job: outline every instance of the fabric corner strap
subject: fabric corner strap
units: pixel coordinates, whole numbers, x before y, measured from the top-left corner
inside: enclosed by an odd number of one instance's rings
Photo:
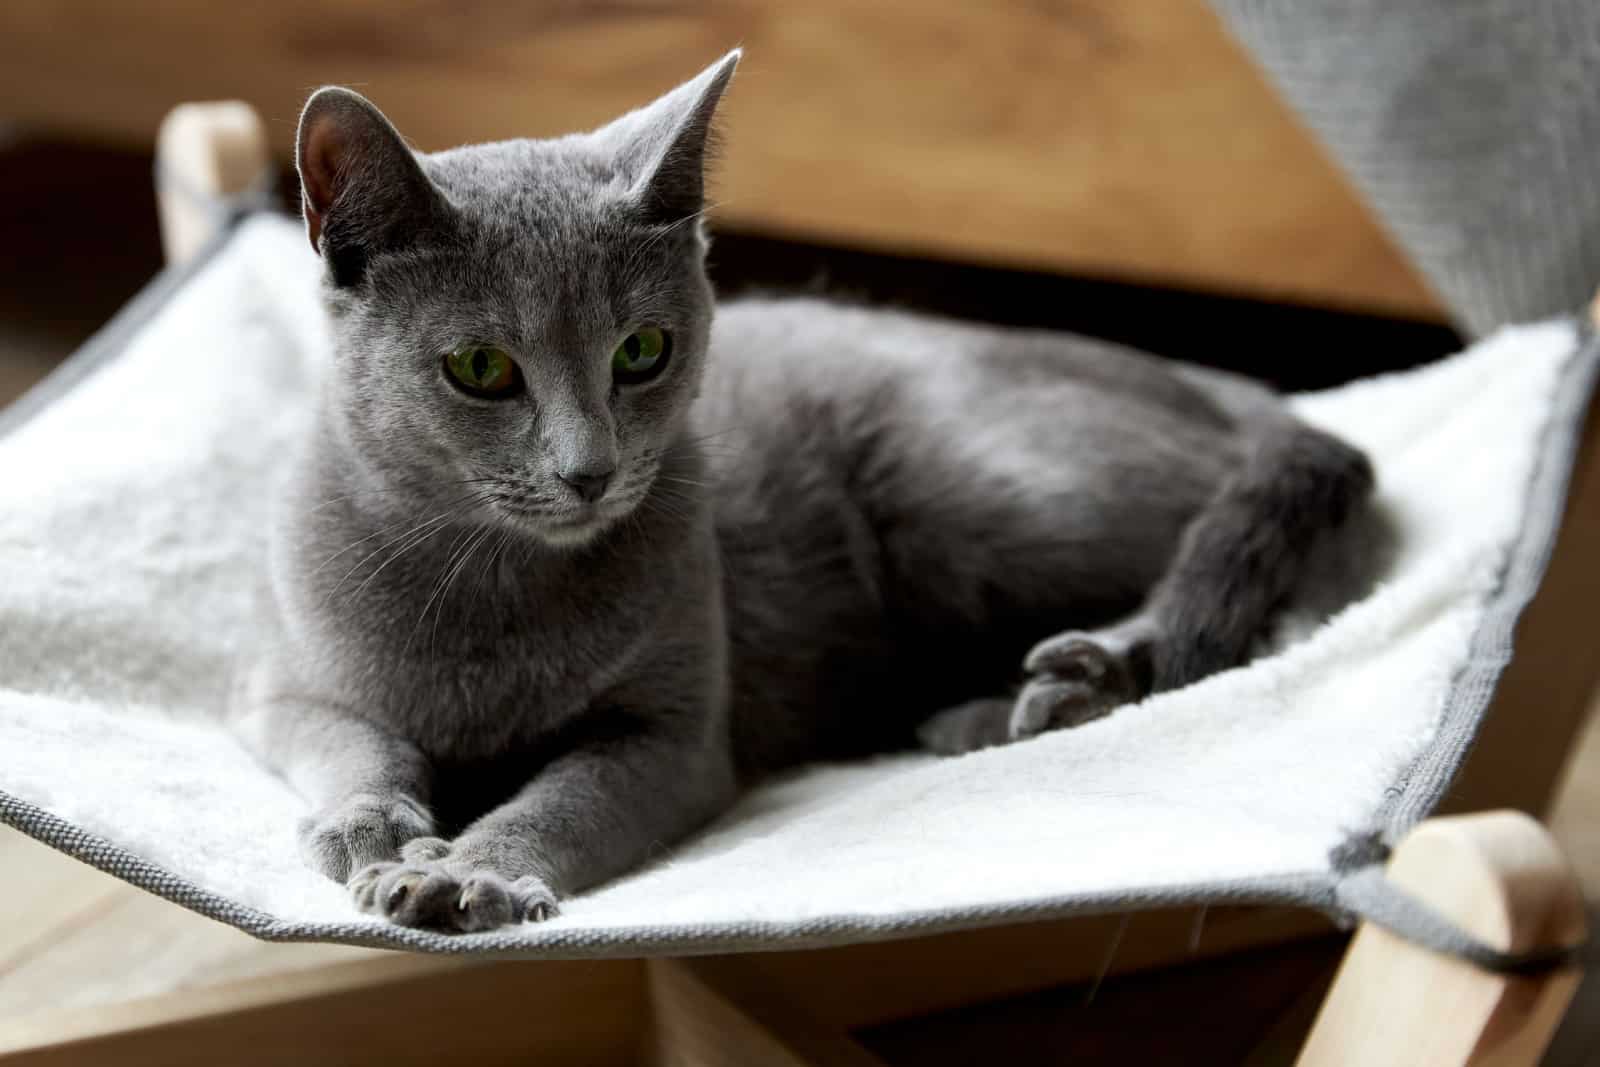
[[[1375,864],[1348,873],[1335,885],[1334,898],[1341,909],[1382,928],[1408,942],[1434,952],[1460,958],[1486,971],[1511,976],[1533,976],[1571,965],[1592,962],[1592,939],[1572,945],[1540,948],[1518,953],[1497,949],[1464,930],[1423,901],[1391,882],[1381,867]]]
[[[246,216],[256,213],[281,213],[284,209],[284,201],[277,188],[278,176],[275,164],[270,161],[237,193],[218,196],[198,187],[184,175],[165,165],[158,155],[152,167],[154,182],[158,191],[177,195],[211,218],[218,230],[230,229]]]

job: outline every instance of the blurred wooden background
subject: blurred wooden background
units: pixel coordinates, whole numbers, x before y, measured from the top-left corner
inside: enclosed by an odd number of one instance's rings
[[[584,0],[280,0],[271,4],[217,4],[201,0],[9,0],[0,7],[0,118],[54,133],[148,145],[164,112],[184,100],[236,97],[267,115],[277,149],[287,153],[299,104],[320,83],[349,83],[374,98],[421,150],[495,138],[548,135],[594,126],[687,78],[736,43],[747,52],[722,120],[727,144],[715,194],[719,223],[779,236],[1430,319],[1441,316],[1436,303],[1306,132],[1301,129],[1201,0],[883,0],[879,2]]]

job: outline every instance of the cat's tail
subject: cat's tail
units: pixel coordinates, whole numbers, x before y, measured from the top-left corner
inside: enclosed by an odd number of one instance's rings
[[[1359,449],[1285,414],[1261,427],[1250,439],[1243,467],[1227,480],[1185,529],[1172,564],[1152,591],[1140,615],[1153,627],[1150,667],[1150,691],[1172,689],[1242,663],[1330,540],[1352,535],[1360,513],[1367,511],[1375,480],[1371,463]]]

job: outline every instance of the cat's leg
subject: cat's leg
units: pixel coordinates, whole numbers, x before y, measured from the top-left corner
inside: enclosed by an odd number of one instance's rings
[[[1176,688],[1244,662],[1257,638],[1299,582],[1319,544],[1342,534],[1356,510],[1366,502],[1375,483],[1370,463],[1360,451],[1315,428],[1285,418],[1268,425],[1251,440],[1243,468],[1227,481],[1185,530],[1171,565],[1154,587],[1137,617],[1107,630],[1065,633],[1044,641],[1029,653],[1024,667],[1034,675],[1017,700],[1010,725],[1012,737],[1028,736],[1056,725],[1063,716],[1081,721],[1081,697],[1069,687],[1080,679],[1104,680],[1128,699]]]
[[[453,841],[423,838],[404,847],[401,863],[378,863],[358,873],[350,884],[357,906],[403,925],[467,933],[552,916],[561,897],[630,870],[700,825],[729,802],[735,787],[725,744],[708,744],[703,731],[678,732],[672,725],[619,713],[596,718],[590,737],[548,764],[514,797],[473,823]]]
[[[1136,615],[1106,629],[1064,632],[1040,643],[1027,655],[1024,666],[1030,677],[1014,700],[979,700],[936,715],[919,731],[924,743],[937,752],[960,752],[1082,723],[1155,692],[1177,688],[1244,662],[1256,640],[1302,577],[1319,546],[1346,533],[1351,516],[1369,498],[1374,480],[1365,455],[1330,435],[1283,416],[1270,421],[1252,435],[1244,463],[1185,528],[1172,561]]]
[[[345,882],[351,874],[377,861],[398,859],[402,844],[435,833],[435,825],[427,807],[432,777],[428,760],[413,744],[337,707],[310,701],[283,698],[256,703],[235,720],[235,730],[264,761],[279,771],[314,809],[297,827],[301,849],[309,865],[335,881]]]

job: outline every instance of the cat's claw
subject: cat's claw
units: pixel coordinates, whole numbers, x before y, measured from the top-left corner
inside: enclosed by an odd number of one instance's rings
[[[375,862],[397,858],[406,842],[435,832],[432,817],[420,803],[405,795],[356,794],[325,810],[303,820],[299,826],[300,847],[307,861],[312,867],[335,881],[344,882],[355,872]]]
[[[365,913],[380,915],[400,925],[454,933],[476,932],[524,921],[544,921],[559,913],[555,894],[535,875],[508,881],[496,873],[439,855],[439,838],[413,842],[404,861],[373,864],[357,873],[349,885],[355,905]]]

